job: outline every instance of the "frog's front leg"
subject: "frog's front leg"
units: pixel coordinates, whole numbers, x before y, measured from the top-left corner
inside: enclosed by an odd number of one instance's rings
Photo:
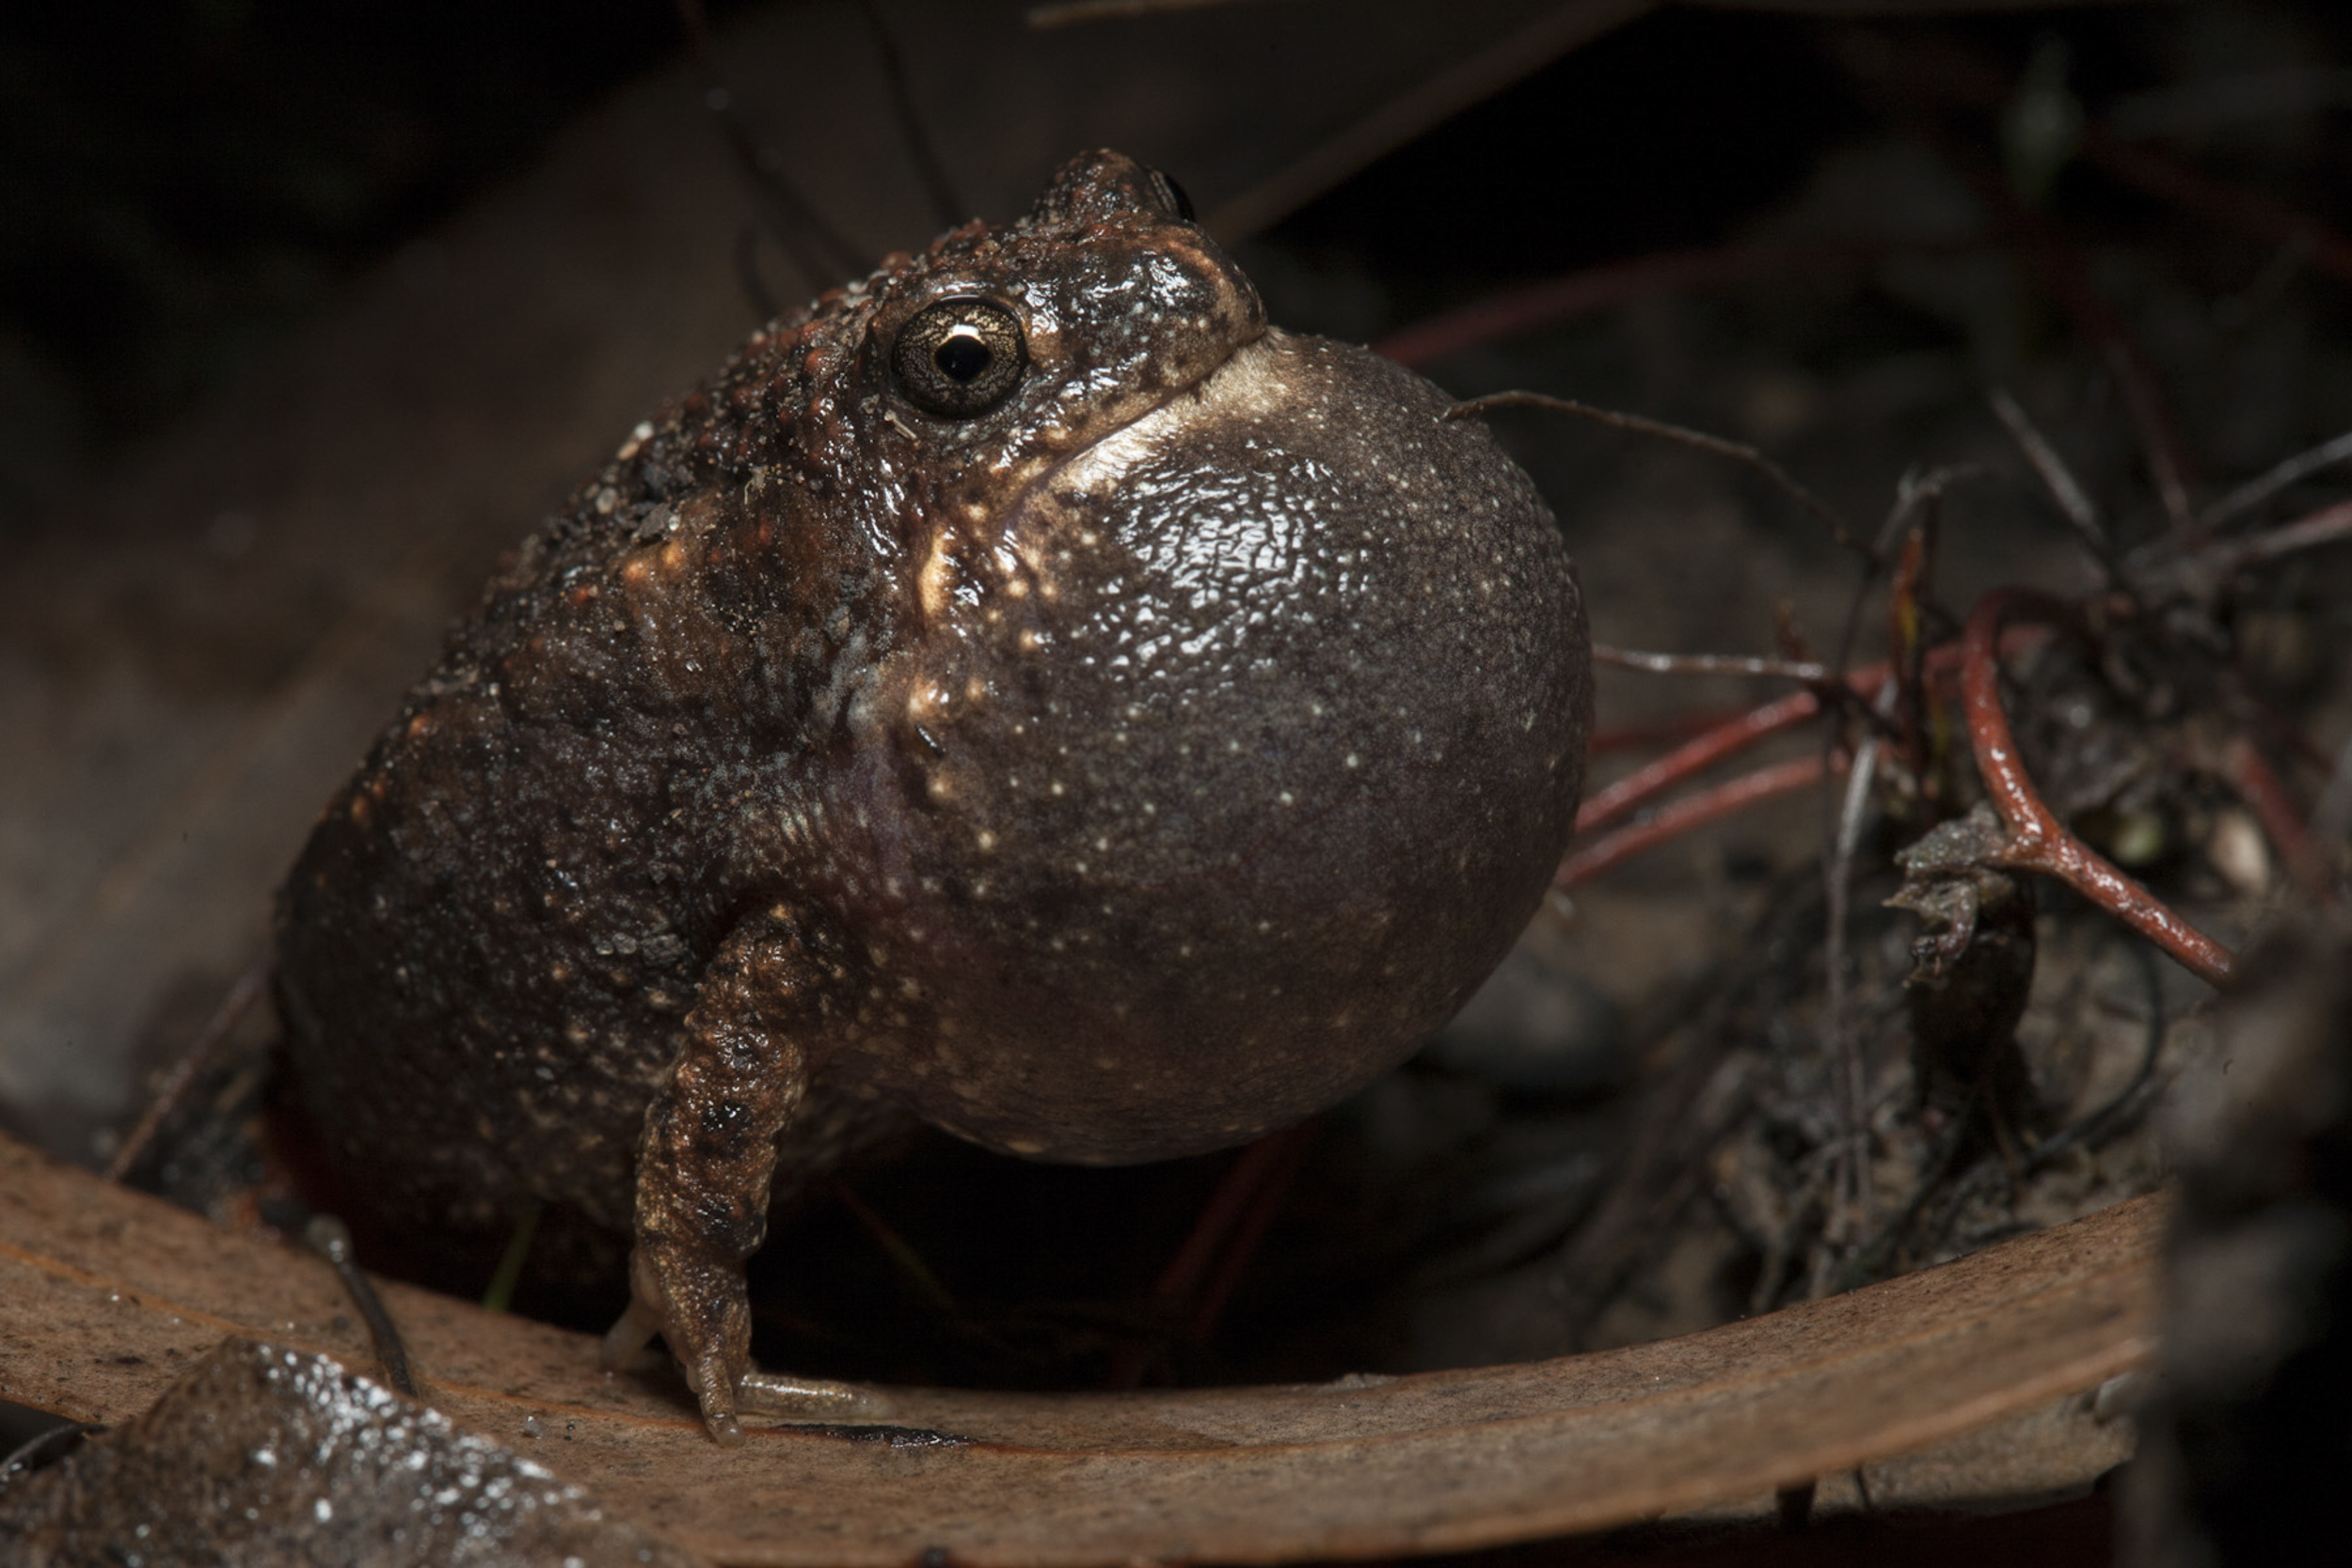
[[[712,1437],[730,1446],[743,1442],[738,1411],[867,1416],[883,1414],[882,1400],[844,1385],[791,1379],[760,1372],[750,1362],[750,1314],[742,1263],[763,1242],[779,1146],[809,1096],[806,1043],[822,1020],[817,995],[825,979],[785,918],[770,914],[736,930],[710,963],[686,1023],[684,1047],[648,1107],[638,1160],[630,1307],[605,1339],[604,1363],[617,1370],[660,1333],[694,1391]]]

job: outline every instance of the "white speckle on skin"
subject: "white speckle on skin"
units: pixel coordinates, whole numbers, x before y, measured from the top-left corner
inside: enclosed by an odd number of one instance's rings
[[[919,601],[926,616],[936,619],[944,613],[949,602],[953,566],[951,552],[955,538],[952,530],[943,529],[934,536],[930,550],[917,577]]]

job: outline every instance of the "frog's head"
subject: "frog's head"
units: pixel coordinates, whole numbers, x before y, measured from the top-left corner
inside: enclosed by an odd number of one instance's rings
[[[862,474],[879,547],[895,553],[895,644],[851,708],[855,752],[835,822],[866,821],[867,878],[844,913],[922,1017],[921,1037],[875,1043],[861,1071],[937,1123],[1000,1148],[1085,1161],[1153,1158],[1236,1142],[1325,1105],[1409,1053],[1489,973],[1538,901],[1570,832],[1591,711],[1584,615],[1556,527],[1526,478],[1478,424],[1447,422],[1438,388],[1362,349],[1267,329],[1256,293],[1159,175],[1104,152],[1066,166],[1021,225],[953,234],[893,277],[838,383],[830,472]]]
[[[1241,347],[1266,334],[1263,308],[1250,283],[1190,217],[1189,206],[1173,182],[1117,153],[1096,151],[1061,168],[1025,220],[1000,229],[975,222],[827,299],[797,340],[808,346],[793,404],[804,483],[824,490],[830,513],[854,515],[929,623],[941,619],[946,597],[1006,580],[1004,519],[1033,487],[1109,435],[1198,388]]]

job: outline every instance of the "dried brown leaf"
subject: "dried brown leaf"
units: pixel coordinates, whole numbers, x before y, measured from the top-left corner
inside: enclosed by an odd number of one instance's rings
[[[734,1452],[711,1445],[673,1381],[600,1373],[593,1339],[395,1284],[386,1291],[437,1409],[598,1493],[613,1510],[723,1563],[898,1564],[942,1546],[962,1563],[1100,1564],[1139,1558],[1265,1561],[1459,1548],[1595,1528],[1746,1497],[1934,1441],[2136,1366],[2150,1350],[2160,1202],[2145,1199],[1884,1285],[1678,1339],[1538,1363],[1306,1386],[1062,1396],[898,1390],[898,1423],[966,1439],[957,1444],[848,1440],[834,1428],[762,1428]],[[0,1397],[98,1422],[138,1413],[228,1333],[259,1335],[373,1370],[364,1333],[323,1261],[236,1235],[12,1145],[0,1144]]]

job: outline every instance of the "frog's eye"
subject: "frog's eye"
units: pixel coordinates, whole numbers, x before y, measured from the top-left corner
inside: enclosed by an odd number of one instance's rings
[[[1010,310],[989,299],[963,297],[939,301],[923,309],[900,329],[892,352],[892,365],[902,392],[922,410],[948,418],[967,418],[983,413],[1004,401],[1018,384],[1025,367],[1025,349],[1020,323]]]

